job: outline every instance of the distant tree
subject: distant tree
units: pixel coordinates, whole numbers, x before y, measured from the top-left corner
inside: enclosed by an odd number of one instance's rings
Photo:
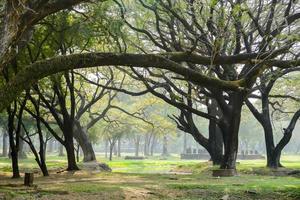
[[[296,107],[296,111],[291,119],[290,124],[287,128],[283,130],[283,135],[279,142],[275,146],[272,121],[273,111],[270,110],[270,107],[276,110],[275,106],[279,102],[272,102],[271,98],[272,99],[289,99],[300,102],[299,96],[287,94],[291,91],[297,91],[297,89],[293,90],[288,90],[288,87],[284,87],[284,91],[280,91],[283,89],[278,89],[280,92],[280,94],[272,94],[272,90],[276,82],[279,79],[286,75],[288,76],[290,72],[296,72],[300,70],[300,68],[290,68],[292,69],[270,71],[271,72],[260,77],[260,84],[253,91],[253,95],[249,95],[249,96],[260,100],[261,111],[257,110],[251,101],[247,99],[246,103],[248,107],[258,121],[262,126],[264,130],[266,147],[267,157],[267,167],[273,168],[277,168],[282,166],[280,162],[281,153],[283,149],[288,143],[292,135],[293,130],[297,121],[299,117],[299,111]],[[297,84],[298,80],[294,80],[293,84]],[[289,107],[286,102],[284,107]],[[256,95],[257,91],[260,95]],[[280,107],[277,111],[281,111]],[[299,107],[299,102],[297,106]],[[292,75],[291,77],[293,79]]]

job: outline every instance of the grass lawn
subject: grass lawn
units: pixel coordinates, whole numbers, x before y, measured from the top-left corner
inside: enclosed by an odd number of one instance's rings
[[[289,176],[270,176],[269,170],[264,168],[265,160],[239,161],[238,167],[239,176],[218,178],[210,176],[213,168],[208,162],[203,161],[185,160],[181,160],[176,157],[171,157],[166,160],[162,160],[158,157],[154,157],[146,160],[130,160],[116,159],[112,161],[108,161],[100,156],[97,160],[105,162],[113,169],[112,173],[82,171],[72,172],[65,172],[57,174],[55,171],[59,171],[66,166],[66,162],[63,158],[55,156],[48,156],[47,162],[51,173],[50,177],[43,177],[37,174],[34,181],[35,185],[29,188],[22,186],[23,179],[14,180],[10,179],[10,160],[5,158],[0,158],[0,199],[111,199],[208,199],[271,199],[300,199],[300,178]],[[284,156],[282,160],[283,165],[289,168],[300,169],[300,156]],[[22,173],[30,169],[37,168],[33,158],[29,157],[29,159],[19,161]],[[188,174],[181,174],[181,172],[191,172]]]

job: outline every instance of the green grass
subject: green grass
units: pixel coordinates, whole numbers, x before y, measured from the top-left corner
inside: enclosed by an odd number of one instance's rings
[[[239,194],[246,193],[250,190],[250,193],[258,194],[263,197],[271,194],[276,194],[290,198],[300,199],[300,179],[293,177],[279,177],[265,176],[243,175],[235,177],[225,177],[217,179],[210,177],[206,177],[200,176],[198,180],[190,179],[190,181],[185,183],[173,183],[166,186],[173,189],[184,190],[194,190],[198,189],[212,191],[217,193],[228,194]]]
[[[184,171],[190,171],[194,173],[200,173],[207,170],[208,166],[206,161],[193,160],[181,160],[175,156],[170,157],[166,160],[158,156],[142,160],[124,160],[124,158],[115,158],[111,161],[103,157],[97,157],[98,161],[107,163],[113,170],[114,172],[131,173],[166,173],[173,169]],[[263,174],[267,169],[265,168],[266,160],[239,160],[237,165],[237,169],[241,172],[246,173],[252,173],[254,170],[259,171]],[[47,165],[49,169],[56,169],[65,168],[67,164],[66,158],[53,155],[47,155]],[[282,163],[286,168],[300,169],[300,155],[284,155],[282,158]],[[22,173],[24,171],[33,170],[38,171],[39,169],[33,156],[29,155],[27,159],[19,159],[19,165]],[[11,163],[10,159],[6,158],[0,157],[0,171],[5,172],[11,172]],[[79,166],[82,164],[80,161]]]
[[[119,158],[109,161],[101,156],[96,159],[101,162],[105,162],[113,169],[113,173],[102,173],[84,174],[84,171],[74,175],[66,173],[60,174],[53,173],[49,178],[39,177],[35,178],[36,187],[26,188],[22,186],[22,179],[12,180],[8,177],[0,181],[0,200],[4,194],[5,199],[38,199],[43,196],[47,199],[132,199],[187,199],[191,200],[196,199],[220,199],[225,195],[229,195],[231,199],[236,199],[240,200],[249,199],[285,199],[289,200],[296,199],[300,199],[300,179],[296,177],[286,176],[269,176],[269,170],[265,168],[265,160],[241,160],[237,165],[239,176],[231,177],[216,178],[211,176],[211,171],[213,168],[207,161],[187,160],[181,160],[174,156],[162,161],[160,157],[153,157],[143,160],[126,160]],[[65,158],[52,155],[47,157],[47,163],[50,170],[65,168],[66,164]],[[300,156],[283,156],[282,163],[286,167],[294,169],[300,169]],[[20,160],[20,166],[21,170],[38,169],[33,157],[29,156],[28,159]],[[0,158],[0,172],[10,172],[10,160],[6,158]],[[170,170],[175,170],[179,172],[192,172],[192,174],[169,174]]]
[[[140,160],[124,160],[124,158],[115,158],[111,161],[103,157],[97,157],[97,161],[107,163],[113,170],[114,172],[135,173],[166,173],[177,166],[183,164],[194,164],[199,163],[199,161],[193,160],[181,160],[176,157],[169,157],[168,160],[160,160],[160,157],[151,157],[150,159]],[[62,168],[66,167],[67,163],[66,158],[53,155],[49,155],[47,158],[47,165],[49,169],[54,168]],[[19,159],[19,166],[22,171],[33,169],[38,171],[38,166],[32,155],[29,155],[27,159]],[[11,172],[11,163],[10,159],[6,158],[0,157],[0,171],[5,172]],[[79,166],[83,163],[79,162]]]
[[[39,170],[39,168],[37,164],[32,155],[29,155],[28,158],[24,159],[19,159],[19,164],[20,170],[21,172],[31,170]],[[54,156],[47,156],[47,165],[49,169],[54,168],[62,168],[66,167],[67,163],[66,159],[64,157]],[[11,166],[11,160],[7,158],[1,157],[0,158],[0,172],[10,172],[12,171]]]
[[[179,165],[187,164],[195,164],[200,161],[191,161],[171,160],[116,160],[114,161],[108,161],[107,164],[112,168],[114,172],[135,173],[166,173],[170,171],[172,169]]]
[[[281,161],[282,165],[288,168],[300,168],[300,155],[283,155]],[[239,161],[242,167],[265,167],[266,163],[266,161],[264,160],[241,160]]]
[[[117,186],[106,185],[94,183],[82,184],[80,181],[79,183],[75,183],[61,184],[57,185],[57,187],[53,187],[49,190],[44,191],[44,192],[53,193],[58,192],[62,193],[65,191],[76,193],[96,193],[100,191],[112,192],[117,191],[121,188],[120,187],[116,185]]]

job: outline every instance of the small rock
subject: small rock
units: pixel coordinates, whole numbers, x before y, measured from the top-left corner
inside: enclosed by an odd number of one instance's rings
[[[229,194],[225,195],[221,198],[219,199],[222,200],[228,200],[229,199],[229,195],[227,195]]]
[[[84,162],[82,168],[83,166],[83,169],[90,171],[95,171],[99,170],[100,171],[105,171],[110,172],[113,170],[105,163],[99,163],[96,161],[91,161],[89,162]]]

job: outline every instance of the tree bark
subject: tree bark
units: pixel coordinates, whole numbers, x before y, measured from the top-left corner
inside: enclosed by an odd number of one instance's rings
[[[209,127],[209,134],[208,151],[211,157],[211,161],[213,162],[213,165],[219,165],[222,163],[223,157],[223,139],[222,132],[217,124],[211,121],[210,120]]]
[[[223,113],[223,119],[221,123],[222,128],[223,132],[224,145],[225,149],[224,156],[221,166],[221,169],[236,169],[236,162],[238,150],[238,136],[241,117],[242,108],[244,96],[242,93],[238,92],[233,92],[230,96],[229,106],[230,112],[231,113]]]
[[[76,163],[75,152],[73,140],[73,138],[70,138],[65,140],[65,145],[64,145],[66,150],[68,163],[67,171],[79,170],[79,169]]]
[[[219,126],[215,121],[211,120],[209,120],[209,131],[208,148],[207,148],[212,160],[214,166],[215,165],[219,165],[222,163],[223,157],[223,140],[222,131],[219,127]],[[222,117],[222,113],[218,105],[216,100],[212,99],[211,98],[211,102],[207,104],[208,112],[210,115],[215,116],[220,118]]]
[[[300,109],[296,112],[295,112],[288,126],[284,129],[283,136],[274,149],[273,153],[272,153],[269,165],[271,165],[268,167],[275,168],[282,167],[282,165],[280,163],[281,153],[283,149],[289,142],[292,136],[292,134],[297,122],[300,117]]]
[[[47,142],[44,141],[44,138],[41,127],[40,121],[38,118],[37,123],[39,139],[39,148],[40,164],[40,168],[44,176],[49,176],[49,175],[46,163],[46,152]],[[38,115],[40,115],[39,112]]]
[[[64,135],[65,139],[64,146],[66,150],[68,163],[68,167],[67,170],[70,171],[75,170],[79,170],[79,169],[76,163],[75,151],[73,137],[73,128],[72,123],[65,123],[64,131]]]
[[[79,122],[76,122],[76,126],[74,128],[74,137],[78,143],[81,149],[82,149],[83,155],[83,162],[96,161],[96,158],[94,150],[92,145],[88,136],[87,130],[80,125]]]
[[[262,126],[264,131],[265,143],[266,148],[267,164],[266,166],[270,168],[277,168],[282,166],[280,162],[280,157],[281,153],[275,153],[275,145],[274,141],[273,130],[271,122],[269,106],[269,101],[268,97],[269,93],[270,90],[267,90],[265,85],[262,84],[262,92],[261,96],[262,110],[261,114],[251,103],[250,101],[246,102],[248,107],[254,116]]]
[[[209,139],[203,136],[203,135],[199,130],[195,124],[194,122],[192,113],[184,111],[182,111],[180,116],[177,118],[178,122],[178,127],[182,130],[191,135],[192,135],[195,141],[206,149],[210,155],[214,165],[215,164],[218,165],[223,159],[223,138],[222,133],[220,129],[216,123],[212,120],[210,120],[209,129]],[[207,106],[209,114],[213,116],[217,116],[217,112],[215,107],[217,107],[217,105],[213,105],[212,103],[208,103]]]
[[[45,160],[45,157],[41,157],[41,163],[40,168],[43,174],[43,176],[49,176],[49,174]]]
[[[10,152],[12,163],[13,174],[12,178],[19,178],[20,176],[18,162],[18,150],[14,140],[14,129],[15,131],[14,122],[14,114],[12,113],[10,108],[8,108],[8,130],[9,140],[10,148]]]
[[[278,162],[279,160],[280,159],[276,158],[278,156],[273,155],[275,147],[273,135],[273,129],[268,115],[265,115],[264,118],[262,126],[263,126],[265,141],[266,151],[267,163],[267,167],[272,168],[276,168],[280,166],[282,165]]]

